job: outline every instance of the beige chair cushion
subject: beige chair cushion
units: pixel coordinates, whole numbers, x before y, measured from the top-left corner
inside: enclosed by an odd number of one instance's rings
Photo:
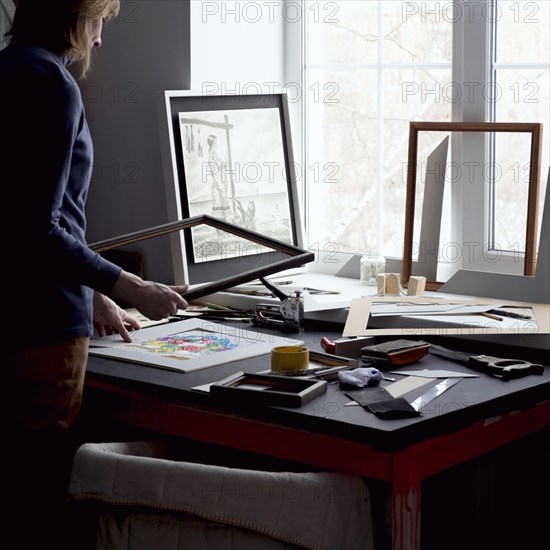
[[[288,548],[295,546],[314,549],[365,550],[373,548],[370,495],[367,485],[360,477],[330,472],[300,473],[257,471],[165,459],[162,446],[157,442],[127,442],[121,443],[85,444],[79,448],[75,456],[69,493],[70,499],[78,501],[90,501],[100,504],[101,514],[98,529],[98,548],[109,548],[171,550],[205,548]]]

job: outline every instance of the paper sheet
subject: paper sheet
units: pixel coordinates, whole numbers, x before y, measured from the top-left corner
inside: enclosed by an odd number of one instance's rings
[[[385,387],[386,390],[395,398],[399,397],[407,393],[430,383],[433,380],[423,377],[408,376]]]
[[[385,304],[372,302],[370,315],[374,317],[381,316],[388,316],[405,315],[409,316],[430,315],[472,315],[488,311],[493,308],[500,307],[500,305],[490,304],[468,304],[446,303],[426,303],[404,302]]]
[[[409,376],[384,387],[392,397],[396,398],[416,389],[429,384],[434,380],[432,379],[421,377]],[[349,406],[360,405],[356,401],[351,401],[344,406]]]
[[[373,304],[386,301],[392,301],[390,297],[374,298],[369,297],[352,300],[343,333],[344,337],[381,335],[388,336],[396,335],[403,336],[412,335],[416,337],[426,334],[465,335],[486,334],[521,334],[530,335],[550,333],[550,304],[544,304],[509,301],[503,303],[508,306],[527,308],[533,312],[533,319],[527,320],[505,318],[499,321],[479,315],[475,316],[469,315],[407,315],[405,308],[401,316],[392,316],[396,323],[395,327],[375,328],[368,328]],[[490,309],[497,308],[504,302],[475,297],[467,300],[449,300],[448,303],[459,303],[480,306],[490,305]],[[415,299],[411,298],[395,299],[395,303],[400,302],[406,302],[420,304],[430,299],[427,297]],[[444,299],[439,299],[438,303],[442,304],[446,303]],[[370,325],[374,325],[372,318]]]

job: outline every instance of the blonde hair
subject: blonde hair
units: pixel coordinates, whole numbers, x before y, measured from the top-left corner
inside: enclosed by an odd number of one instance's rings
[[[81,61],[80,77],[84,77],[90,69],[92,52],[92,23],[101,19],[106,21],[118,15],[120,8],[120,0],[19,0],[17,6],[11,32],[12,42],[40,45],[48,48],[72,62]]]
[[[117,16],[120,8],[120,0],[82,0],[73,7],[73,13],[76,17],[73,20],[73,24],[67,29],[66,36],[68,47],[63,53],[73,61],[81,61],[81,66],[80,77],[85,77],[91,66],[92,51],[91,42],[92,22],[102,19],[107,21]]]

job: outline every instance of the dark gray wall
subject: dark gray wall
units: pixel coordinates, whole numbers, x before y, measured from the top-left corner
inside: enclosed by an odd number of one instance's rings
[[[150,0],[128,1],[122,0],[120,16],[104,26],[102,47],[94,53],[93,67],[88,77],[80,83],[95,149],[95,168],[87,204],[88,228],[88,239],[90,243],[168,222],[160,149],[157,110],[157,93],[163,90],[188,89],[190,80],[190,31],[189,0]],[[173,282],[173,271],[168,236],[144,241],[132,247],[143,252],[146,278],[168,283]]]

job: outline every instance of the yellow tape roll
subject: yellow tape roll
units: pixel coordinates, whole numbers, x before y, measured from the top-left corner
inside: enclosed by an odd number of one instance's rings
[[[299,370],[304,370],[309,368],[309,349],[302,346],[280,346],[272,348],[271,359],[271,372],[281,372]]]

